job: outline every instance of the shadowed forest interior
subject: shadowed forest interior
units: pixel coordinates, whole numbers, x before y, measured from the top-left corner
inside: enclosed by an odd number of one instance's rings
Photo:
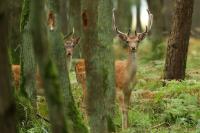
[[[0,133],[112,133],[196,133],[200,132],[200,10],[200,0],[79,0],[0,0]]]

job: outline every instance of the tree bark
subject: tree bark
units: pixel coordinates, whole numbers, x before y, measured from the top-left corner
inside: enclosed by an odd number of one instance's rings
[[[173,18],[173,23],[170,36],[168,42],[166,59],[165,68],[164,80],[165,79],[171,80],[172,79],[181,80],[185,78],[185,74],[187,57],[188,47],[189,43],[190,33],[192,21],[192,17],[194,0],[190,0],[184,1],[176,0],[176,5],[175,12]]]
[[[40,0],[33,0],[31,6],[31,22],[30,20],[32,34],[33,38],[33,42],[34,52],[39,65],[40,74],[42,79],[45,91],[45,93],[48,105],[50,121],[52,125],[52,132],[55,133],[64,133],[68,132],[66,121],[64,116],[63,98],[64,100],[62,93],[61,95],[61,90],[60,83],[58,79],[58,73],[56,68],[52,60],[51,61],[49,50],[47,38],[47,31],[46,24],[47,20],[45,18],[44,5],[44,1]]]
[[[164,34],[164,30],[165,24],[163,12],[163,1],[161,0],[147,0],[148,5],[150,10],[154,16],[153,25],[151,30],[151,34],[152,33],[150,38],[152,39],[150,39],[152,42],[152,54],[153,52],[152,57],[154,59],[159,59],[163,57],[164,53],[164,47],[162,43],[163,42]]]
[[[36,77],[35,79],[36,73],[36,66],[33,48],[32,42],[32,38],[30,26],[30,8],[31,0],[24,0],[21,18],[21,32],[22,36],[21,55],[21,59],[20,63],[21,67],[20,74],[20,91],[22,95],[28,98],[31,102],[35,110],[36,110],[37,106],[36,105],[37,94],[36,93]],[[22,22],[23,21],[25,22]]]
[[[11,85],[12,84],[11,79],[11,70],[8,53],[8,37],[9,19],[7,10],[8,6],[8,1],[6,0],[4,1],[0,1],[0,45],[0,132],[3,133],[15,133],[16,131],[16,127],[15,110],[14,91]]]
[[[49,0],[50,10],[54,15],[55,17],[56,15],[55,22],[56,22],[55,29],[52,31],[49,30],[48,34],[48,38],[50,43],[51,49],[51,54],[55,63],[55,64],[58,69],[58,73],[59,77],[58,78],[60,82],[61,86],[62,93],[64,98],[64,105],[66,116],[66,118],[70,124],[68,127],[70,128],[71,126],[71,129],[69,129],[70,133],[84,133],[88,132],[81,118],[77,108],[76,108],[74,100],[71,89],[69,77],[69,73],[67,67],[66,56],[64,46],[64,42],[62,37],[60,33],[61,33],[61,28],[60,24],[62,19],[61,18],[62,9],[60,5],[61,1],[62,0]]]
[[[11,59],[12,64],[19,64],[20,62],[20,51],[19,46],[21,42],[20,25],[20,16],[22,7],[23,3],[22,5],[22,0],[16,0],[12,1],[10,0],[9,3],[9,8],[8,6],[9,12],[8,10],[9,14],[9,21],[10,19],[9,23],[10,27],[9,25],[9,39],[10,49],[12,60]]]
[[[75,36],[77,36],[81,37],[82,33],[81,24],[81,0],[69,0],[69,26],[70,31],[68,32],[72,31],[72,28],[76,29],[75,30]],[[79,58],[82,57],[82,42],[80,42],[79,45],[78,45],[74,48],[73,57],[77,58],[78,56]]]
[[[108,122],[109,118],[112,118],[113,112],[115,95],[114,64],[114,58],[113,52],[111,47],[112,41],[112,21],[107,21],[112,19],[112,0],[85,0],[83,4],[82,18],[83,28],[83,48],[85,61],[87,84],[87,92],[86,103],[87,112],[89,117],[90,133],[103,133],[112,132],[110,126],[112,122]]]

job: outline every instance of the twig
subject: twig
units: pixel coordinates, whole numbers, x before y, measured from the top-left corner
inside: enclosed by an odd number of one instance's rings
[[[165,122],[164,122],[162,123],[161,123],[150,128],[151,129],[157,128],[165,124]]]
[[[47,122],[50,123],[50,121],[48,119],[37,113],[37,115],[36,113],[37,117],[40,117],[38,118],[42,119]]]

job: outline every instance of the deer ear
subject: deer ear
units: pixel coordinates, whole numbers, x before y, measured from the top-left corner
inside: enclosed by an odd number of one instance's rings
[[[128,37],[127,36],[122,34],[118,34],[118,36],[122,41],[126,41],[127,43]]]
[[[75,47],[80,41],[80,37],[78,37],[74,39],[74,42],[73,45],[74,43],[73,47]]]

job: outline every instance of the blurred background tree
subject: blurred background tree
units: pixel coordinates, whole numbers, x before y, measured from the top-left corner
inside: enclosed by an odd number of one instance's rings
[[[15,108],[14,89],[12,85],[11,74],[11,70],[10,61],[8,53],[9,41],[9,20],[9,15],[7,11],[9,10],[7,10],[9,7],[9,1],[5,0],[1,0],[3,1],[0,1],[0,44],[0,132],[3,133],[16,133],[16,120],[15,115],[16,117]]]

